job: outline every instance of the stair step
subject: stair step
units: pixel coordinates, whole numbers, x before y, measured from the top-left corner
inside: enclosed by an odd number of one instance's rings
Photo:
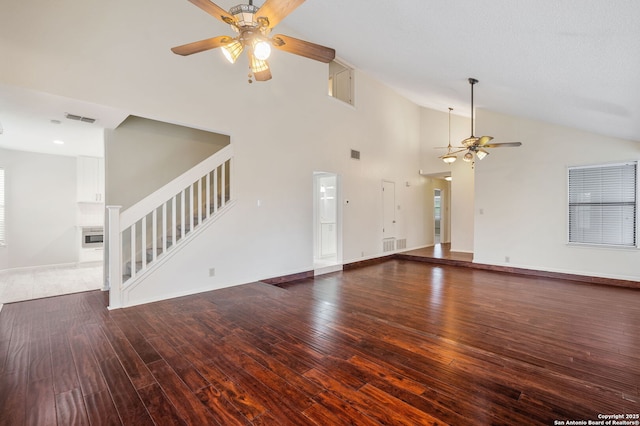
[[[153,249],[152,247],[148,247],[146,251],[147,262],[149,262],[153,260]],[[161,245],[156,248],[156,256],[160,256],[163,252],[163,248]],[[167,250],[171,247],[173,243],[169,241],[167,241]]]
[[[131,276],[132,274],[131,261],[130,261],[125,264],[124,273],[124,275],[128,275]],[[142,268],[142,261],[137,261],[136,264],[136,272],[140,271]]]

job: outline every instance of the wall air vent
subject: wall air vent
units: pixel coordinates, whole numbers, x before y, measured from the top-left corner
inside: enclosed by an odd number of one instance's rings
[[[85,117],[73,114],[68,113],[64,113],[66,118],[71,120],[80,121],[92,124],[97,120],[89,117]]]
[[[351,153],[351,158],[353,159],[360,160],[360,151],[354,150],[352,148]]]
[[[395,251],[395,238],[386,238],[388,239],[383,239],[383,252]]]

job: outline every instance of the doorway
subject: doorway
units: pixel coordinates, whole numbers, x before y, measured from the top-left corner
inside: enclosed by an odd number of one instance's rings
[[[341,269],[341,230],[339,206],[339,179],[337,175],[333,173],[321,172],[314,172],[313,176],[314,198],[314,269],[317,273],[326,273]]]

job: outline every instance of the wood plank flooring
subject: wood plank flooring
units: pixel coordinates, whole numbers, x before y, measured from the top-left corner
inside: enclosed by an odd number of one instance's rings
[[[441,424],[462,425],[552,425],[557,420],[598,420],[598,414],[639,414],[640,410],[640,290],[618,288],[401,260],[392,261],[279,286],[256,283],[115,311],[107,311],[106,293],[95,291],[5,305],[0,313],[0,425],[405,425]]]

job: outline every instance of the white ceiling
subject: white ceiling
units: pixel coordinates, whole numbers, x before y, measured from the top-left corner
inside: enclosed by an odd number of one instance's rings
[[[480,0],[398,0],[394,1],[336,0],[308,0],[288,17],[284,24],[315,42],[335,48],[339,57],[390,86],[422,106],[444,111],[451,106],[455,113],[470,115],[470,89],[466,78],[473,77],[480,81],[475,87],[475,106],[493,111],[551,122],[602,134],[640,141],[640,5],[638,0]]]
[[[475,106],[493,111],[560,124],[600,134],[640,141],[640,24],[640,1],[636,0],[445,0],[346,1],[334,0],[307,0],[273,30],[335,48],[339,59],[379,80],[420,105],[446,112],[448,107],[454,107],[454,114],[470,116],[470,91],[467,77],[473,77],[480,81],[475,87]],[[27,141],[38,141],[42,150],[70,155],[74,148],[82,155],[98,155],[87,149],[97,128],[113,128],[127,116],[123,112],[73,100],[0,86],[0,121],[5,131],[0,138],[0,147],[7,147],[8,139],[12,139],[12,149],[27,149]],[[212,36],[230,33],[229,27],[212,17],[204,33]],[[180,21],[171,27],[178,45],[193,23]],[[65,112],[99,118],[95,125],[68,121],[64,118]],[[180,2],[195,15],[205,13],[185,0],[162,0]],[[227,10],[239,0],[216,0],[217,4]],[[53,138],[65,138],[65,146],[53,146]],[[163,14],[161,1],[154,10],[154,14]],[[51,119],[61,120],[61,125],[51,124]],[[38,128],[46,133],[29,134]]]
[[[0,138],[0,148],[70,156],[85,155],[102,157],[104,153],[103,135],[104,129],[116,128],[127,116],[125,112],[103,106],[15,87],[0,85],[0,124],[2,131]],[[96,119],[93,124],[66,118],[66,113]],[[63,144],[53,143],[61,140]]]

